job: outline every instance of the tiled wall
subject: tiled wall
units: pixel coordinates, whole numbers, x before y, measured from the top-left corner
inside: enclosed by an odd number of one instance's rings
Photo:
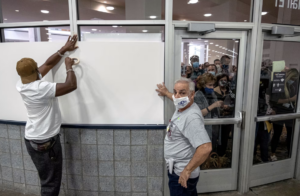
[[[163,146],[164,130],[104,130],[82,129],[61,129],[61,140],[63,151],[64,162],[63,171],[63,177],[60,195],[68,195],[73,196],[77,195],[88,196],[100,195],[109,196],[163,196]],[[0,187],[12,189],[25,193],[35,194],[39,195],[40,188],[37,171],[26,149],[24,141],[24,126],[20,126],[0,124]]]

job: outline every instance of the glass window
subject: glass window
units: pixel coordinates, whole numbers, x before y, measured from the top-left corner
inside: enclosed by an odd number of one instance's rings
[[[65,42],[67,39],[69,35],[71,35],[69,26],[62,26],[58,27],[42,27],[22,28],[7,28],[3,29],[4,35],[4,42],[57,42],[61,41]]]
[[[107,42],[116,41],[118,42],[123,41],[143,41],[141,42],[148,41],[155,42],[155,41],[159,42],[163,41],[164,43],[164,26],[120,26],[114,25],[116,26],[80,26],[80,29],[81,41],[103,41]]]
[[[300,59],[299,55],[300,47],[300,43],[298,42],[269,41],[264,41],[263,46],[263,54],[262,61],[260,82],[258,102],[258,116],[281,114],[295,113],[296,111],[298,90],[299,80]]]
[[[212,169],[214,169],[231,168],[232,162],[233,141],[234,125],[211,125],[214,127],[211,142],[212,140],[212,148],[213,148],[212,152],[206,161],[200,166],[201,170]]]
[[[199,108],[205,112],[204,119],[217,118],[230,118],[234,117],[236,87],[238,62],[239,40],[201,39],[183,39],[182,46],[181,67],[182,73],[182,77],[186,77],[192,79],[196,85],[195,103],[199,106]],[[212,129],[212,126],[208,126],[207,129]]]
[[[100,0],[78,0],[79,20],[164,20],[165,0],[106,0],[108,1]]]
[[[197,0],[173,0],[173,20],[190,21],[215,21],[238,22],[249,22],[251,5],[251,0],[207,0],[203,1]]]
[[[26,0],[1,0],[0,2],[2,7],[3,19],[3,23],[24,22],[41,21],[64,20],[69,20],[69,13],[68,0],[43,0],[38,1]]]
[[[291,157],[292,144],[295,120],[284,120],[282,121],[271,121],[259,122],[256,124],[255,137],[254,155],[253,164],[257,164],[266,163],[272,161],[277,161],[287,159]]]
[[[264,0],[263,2],[262,19],[262,23],[268,23],[283,24],[300,25],[300,1],[298,0],[273,0],[275,1]]]

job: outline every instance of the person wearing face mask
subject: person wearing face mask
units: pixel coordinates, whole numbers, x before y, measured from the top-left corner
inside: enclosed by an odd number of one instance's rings
[[[207,69],[207,73],[209,73],[215,76],[218,75],[218,71],[216,65],[214,64],[210,64]]]
[[[199,88],[195,94],[194,100],[196,104],[197,104],[201,111],[203,116],[205,119],[218,118],[219,114],[219,108],[223,107],[223,101],[218,101],[216,96],[214,92],[214,86],[216,82],[216,79],[212,74],[206,73],[197,78],[196,82],[197,86],[197,88]],[[159,93],[159,96],[165,96],[169,98],[171,100],[173,100],[172,96],[174,95],[170,92],[168,90],[163,83],[156,86],[159,88],[155,90]],[[205,127],[210,138],[213,139],[213,127],[212,125],[205,125]],[[219,128],[216,128],[216,132],[218,132]],[[212,140],[213,144],[215,144],[214,140]]]
[[[193,67],[193,71],[191,76],[191,80],[196,80],[198,76],[199,76],[203,73],[203,69],[200,69],[199,58],[199,56],[195,55],[193,55],[190,59],[191,66]]]
[[[76,90],[77,86],[76,76],[72,68],[74,61],[70,57],[65,58],[66,74],[66,79],[65,83],[53,83],[42,80],[43,77],[59,62],[66,52],[76,50],[77,35],[72,36],[69,37],[67,43],[59,50],[47,59],[45,63],[40,68],[32,58],[24,58],[17,62],[17,66],[16,69],[20,78],[16,86],[17,90],[20,94],[23,100],[27,110],[27,116],[28,118],[25,129],[25,144],[28,152],[38,172],[40,178],[41,190],[41,196],[58,195],[60,190],[62,175],[62,164],[63,160],[62,155],[62,148],[59,134],[62,121],[57,97],[64,95]]]
[[[187,78],[183,78],[175,82],[173,94],[168,92],[174,103],[176,110],[168,125],[166,135],[164,141],[164,157],[166,161],[168,169],[169,186],[170,194],[172,196],[197,196],[197,190],[196,188],[200,173],[200,166],[207,158],[211,151],[211,142],[204,126],[204,120],[201,112],[194,101],[195,91],[194,93],[195,86],[194,82]],[[165,84],[159,84],[159,90]],[[160,91],[158,95],[162,95]]]
[[[221,61],[219,59],[215,59],[214,62],[215,66],[216,65],[218,73],[220,74],[222,71],[221,65]]]
[[[230,88],[229,82],[229,78],[227,74],[222,74],[217,77],[217,85],[218,85],[214,90],[215,93],[217,97],[217,99],[223,101],[224,105],[220,112],[220,117],[223,118],[233,117],[234,112],[235,96],[232,92]],[[217,151],[219,156],[224,156],[226,153],[228,142],[228,138],[229,140],[230,133],[233,129],[233,125],[221,125],[221,141],[218,147]]]
[[[222,70],[221,74],[222,73],[229,75],[229,65],[231,61],[231,58],[229,56],[225,55],[221,57]]]

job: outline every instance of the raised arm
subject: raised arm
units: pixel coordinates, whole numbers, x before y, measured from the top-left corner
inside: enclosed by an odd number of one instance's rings
[[[203,163],[207,159],[209,155],[212,150],[212,146],[211,142],[209,143],[207,143],[203,144],[197,148],[195,153],[192,159],[181,173],[178,183],[180,183],[183,187],[187,188],[187,181],[189,178],[192,172],[193,171]]]
[[[77,83],[76,76],[72,68],[72,65],[74,65],[74,61],[70,58],[68,56],[65,60],[66,69],[67,73],[67,77],[65,83],[57,83],[56,88],[56,97],[64,95],[69,93],[77,89]]]
[[[47,59],[45,63],[41,66],[39,67],[39,71],[42,75],[44,77],[61,59],[63,57],[58,54],[64,55],[66,51],[72,51],[76,49],[77,47],[75,46],[77,41],[77,35],[73,35],[75,36],[69,36],[69,37],[66,43],[59,51],[55,53]]]
[[[157,91],[159,96],[165,96],[169,98],[169,99],[173,101],[173,97],[172,99],[173,93],[170,93],[166,87],[164,83],[164,82],[161,84],[157,84],[158,89],[155,90]]]

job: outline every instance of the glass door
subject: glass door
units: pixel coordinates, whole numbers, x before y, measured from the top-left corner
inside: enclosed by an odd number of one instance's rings
[[[299,136],[299,123],[298,118],[300,117],[298,101],[299,87],[300,55],[300,36],[282,37],[275,36],[265,31],[263,37],[260,54],[262,54],[261,58],[260,75],[257,100],[258,100],[256,116],[256,129],[252,130],[255,138],[253,144],[253,152],[252,166],[250,170],[250,187],[256,186],[286,179],[293,178],[295,170],[295,166],[298,140]]]
[[[201,170],[199,182],[197,187],[198,193],[232,190],[237,190],[238,159],[239,157],[239,147],[242,118],[242,105],[246,48],[247,32],[237,31],[218,31],[204,35],[194,32],[189,32],[186,30],[175,29],[175,53],[174,57],[175,67],[175,79],[182,77],[186,77],[192,79],[196,84],[196,89],[195,102],[202,111],[207,107],[211,105],[213,109],[207,114],[203,113],[205,120],[205,127],[212,141],[213,149],[211,154],[204,164],[201,165]],[[206,86],[212,89],[210,92],[205,90]]]

